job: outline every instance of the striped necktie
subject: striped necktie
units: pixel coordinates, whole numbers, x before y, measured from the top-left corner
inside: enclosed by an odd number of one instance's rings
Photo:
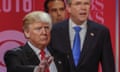
[[[40,53],[41,57],[41,61],[42,60],[45,58],[45,52],[42,48]],[[46,72],[50,72],[49,68],[48,68],[44,71]]]

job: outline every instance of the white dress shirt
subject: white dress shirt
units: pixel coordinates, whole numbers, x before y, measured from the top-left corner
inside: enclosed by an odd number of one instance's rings
[[[81,49],[80,49],[82,52],[83,45],[85,38],[87,30],[87,22],[86,20],[83,24],[79,25],[75,24],[70,18],[69,21],[69,32],[70,36],[69,34],[70,38],[71,48],[73,48],[73,43],[74,39],[75,31],[73,28],[76,26],[78,26],[82,28],[79,34],[80,35],[81,43]]]
[[[39,53],[40,53],[40,49],[35,47],[36,46],[33,46],[29,41],[28,44],[30,46],[37,56],[38,56],[39,60],[41,60],[41,57]],[[49,67],[50,72],[58,72],[55,64],[54,61],[52,61]],[[46,54],[46,55],[51,56],[50,52],[46,49],[48,48],[45,48],[44,50]],[[34,72],[36,72],[36,68],[35,67]]]

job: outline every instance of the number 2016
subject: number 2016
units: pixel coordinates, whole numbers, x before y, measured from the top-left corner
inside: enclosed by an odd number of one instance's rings
[[[15,1],[14,3],[16,3],[14,4],[15,7],[14,7],[16,12],[20,12],[21,8],[24,12],[28,12],[32,10],[32,0],[24,0],[22,1],[22,4],[20,2],[21,0],[16,0],[16,1],[15,0],[2,0],[2,8],[1,9],[3,12],[11,12],[13,8],[12,5],[13,6],[13,1]],[[23,5],[21,6],[21,5]],[[22,8],[21,7],[22,7]]]

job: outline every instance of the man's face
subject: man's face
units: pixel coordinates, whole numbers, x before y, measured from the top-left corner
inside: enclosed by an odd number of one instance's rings
[[[90,0],[72,0],[71,4],[67,6],[68,11],[70,14],[70,16],[75,23],[80,24],[86,20],[87,20],[89,14],[90,6]]]
[[[55,23],[62,21],[66,18],[66,12],[64,2],[59,0],[55,0],[57,1],[52,1],[48,3],[48,12],[51,16],[52,18],[52,22]]]
[[[39,48],[44,47],[46,47],[48,44],[50,40],[50,27],[48,23],[37,22],[37,23],[30,24],[28,28],[28,29],[25,30],[25,34],[29,41],[35,46]]]

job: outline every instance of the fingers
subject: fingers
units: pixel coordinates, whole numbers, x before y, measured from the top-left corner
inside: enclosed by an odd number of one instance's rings
[[[50,65],[54,58],[51,56],[47,56],[42,60],[40,61],[39,68],[40,69],[39,72],[45,72],[46,69],[49,68]]]
[[[48,60],[45,59],[41,60],[41,61],[39,65],[40,67],[44,69],[48,67],[49,66],[47,61]]]
[[[45,58],[47,61],[47,62],[49,66],[54,59],[52,56],[46,56]]]
[[[45,72],[45,67],[41,65],[40,65],[36,67],[34,71],[35,72]]]
[[[39,72],[45,72],[45,68],[46,69],[48,65],[47,66],[47,61],[45,60],[41,60],[41,61],[39,65]]]
[[[40,71],[38,72],[44,72],[45,70],[45,66],[44,65],[40,65],[39,67]]]
[[[48,65],[52,64],[50,63],[55,59],[51,56],[50,55],[48,59],[47,62],[48,60]]]
[[[44,58],[44,59],[40,61],[39,67],[40,71],[39,69],[40,72],[45,72],[46,69],[49,68],[50,65],[53,60],[53,57],[52,56],[48,56]]]

